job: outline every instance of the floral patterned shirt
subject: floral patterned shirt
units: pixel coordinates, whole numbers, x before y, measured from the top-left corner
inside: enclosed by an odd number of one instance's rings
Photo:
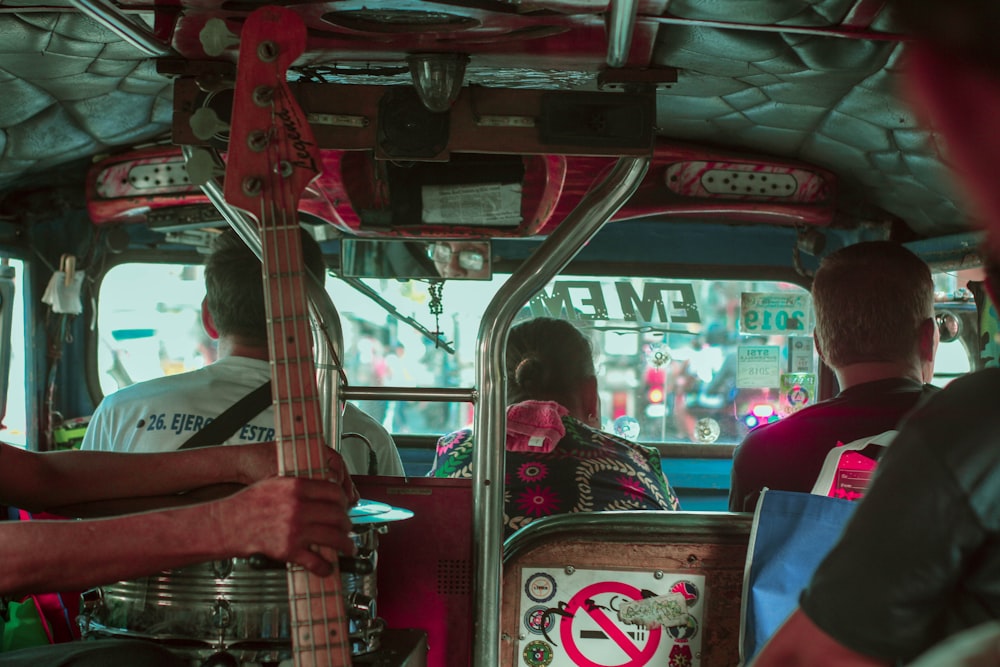
[[[518,529],[540,517],[555,514],[609,510],[679,510],[679,502],[662,471],[658,451],[592,428],[571,416],[562,416],[566,433],[550,453],[506,451],[505,467],[506,473],[504,524],[505,539]],[[473,444],[472,430],[464,429],[444,436],[438,441],[434,465],[429,475],[436,477],[472,477]]]

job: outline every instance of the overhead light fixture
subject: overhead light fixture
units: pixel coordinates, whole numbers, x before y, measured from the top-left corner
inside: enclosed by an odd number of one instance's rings
[[[421,101],[429,111],[437,113],[447,112],[458,96],[463,85],[465,69],[470,57],[464,54],[445,53],[430,53],[408,55],[407,60],[416,90]]]

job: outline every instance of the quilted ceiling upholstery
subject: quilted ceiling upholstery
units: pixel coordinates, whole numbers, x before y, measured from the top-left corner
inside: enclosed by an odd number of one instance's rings
[[[963,229],[965,222],[939,156],[934,135],[921,127],[914,113],[898,100],[899,71],[906,44],[898,39],[851,39],[819,33],[844,28],[856,5],[873,5],[867,0],[684,0],[664,3],[666,20],[659,26],[654,55],[655,64],[679,68],[678,82],[658,95],[658,125],[661,136],[799,159],[825,167],[839,174],[845,206],[874,220],[899,217],[920,234],[933,235]],[[0,188],[9,188],[29,175],[36,181],[62,163],[113,147],[132,145],[166,135],[169,131],[171,87],[167,79],[157,74],[153,60],[76,10],[59,11],[58,5],[0,1]],[[893,32],[887,12],[873,12],[874,19],[852,29]],[[721,27],[717,23],[734,21],[744,25]]]
[[[74,11],[11,12],[6,3],[0,18],[0,187],[7,186],[24,173],[45,171],[62,163],[99,152],[110,147],[130,145],[164,134],[169,128],[171,112],[171,87],[169,81],[156,73],[155,62],[93,20]]]

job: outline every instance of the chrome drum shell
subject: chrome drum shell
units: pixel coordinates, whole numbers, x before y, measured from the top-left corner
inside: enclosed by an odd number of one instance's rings
[[[242,663],[280,662],[291,657],[291,642],[287,574],[284,567],[262,569],[252,566],[248,559],[232,559],[203,563],[134,580],[119,582],[88,591],[82,595],[80,624],[83,637],[115,637],[154,640],[199,661],[219,652],[229,653]],[[385,526],[360,525],[354,539],[359,551],[358,558],[370,564],[371,572],[365,574],[341,573],[346,615],[351,639],[351,655],[358,656],[378,650],[384,623],[377,618],[376,597],[377,536]]]

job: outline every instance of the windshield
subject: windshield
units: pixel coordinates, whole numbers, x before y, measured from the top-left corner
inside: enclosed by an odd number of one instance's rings
[[[522,308],[517,320],[543,316],[567,318],[589,335],[594,350],[605,429],[644,442],[736,443],[751,426],[781,418],[815,399],[817,363],[811,340],[811,312],[808,293],[797,285],[773,282],[620,277],[560,276]],[[330,276],[325,284],[342,318],[344,334],[344,365],[349,384],[363,386],[472,387],[475,383],[476,340],[485,308],[508,276],[499,274],[489,281],[447,282],[440,287],[421,281],[371,280],[348,282]],[[202,330],[203,267],[199,265],[123,264],[112,268],[101,283],[98,321],[100,385],[105,395],[134,382],[198,368],[216,359],[215,343]],[[472,424],[472,404],[366,401],[358,404],[393,433],[437,435]],[[137,283],[150,293],[140,301],[133,297]]]

